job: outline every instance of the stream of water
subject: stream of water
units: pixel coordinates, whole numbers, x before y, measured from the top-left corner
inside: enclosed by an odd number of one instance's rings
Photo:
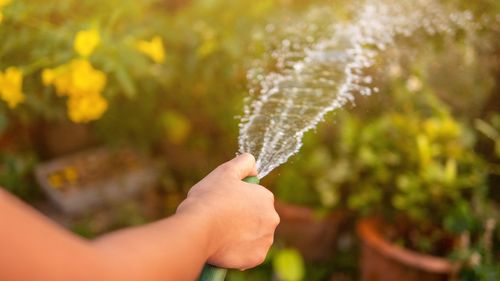
[[[254,63],[248,74],[250,96],[245,102],[244,114],[240,122],[239,151],[252,153],[257,159],[258,178],[262,178],[275,168],[286,161],[300,149],[304,134],[317,126],[328,113],[341,108],[355,99],[355,95],[370,95],[379,90],[372,83],[372,77],[363,72],[374,65],[378,57],[385,49],[397,47],[397,38],[408,37],[417,32],[424,32],[430,36],[437,33],[453,35],[456,31],[470,29],[473,22],[472,13],[453,11],[434,0],[367,0],[356,4],[352,18],[348,20],[335,21],[330,11],[336,7],[313,9],[294,22],[267,26],[265,36],[271,38],[266,55]]]

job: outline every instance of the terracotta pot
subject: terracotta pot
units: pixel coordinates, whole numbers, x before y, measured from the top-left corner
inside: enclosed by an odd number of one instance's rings
[[[42,154],[47,158],[52,158],[72,153],[91,147],[95,142],[92,138],[89,125],[85,124],[77,124],[67,121],[66,122],[52,123],[43,125],[43,128],[41,132],[41,146]]]
[[[385,239],[380,232],[381,223],[375,219],[365,219],[357,223],[357,232],[362,242],[362,249],[360,269],[362,281],[425,281],[450,280],[457,268],[449,260],[442,258],[418,253],[393,244]]]
[[[294,205],[278,201],[275,201],[275,207],[281,219],[281,221],[277,229],[276,235],[283,240],[288,245],[298,249],[302,254],[305,260],[310,261],[319,261],[324,260],[331,256],[335,250],[340,231],[347,220],[348,214],[342,211],[332,212],[324,216],[318,216],[313,209],[301,206]]]
[[[11,151],[15,151],[21,149],[25,147],[30,146],[30,141],[35,134],[35,128],[31,125],[23,124],[16,122],[9,126],[6,130],[0,133],[0,148],[4,151],[10,150]]]
[[[0,147],[3,149],[7,149],[12,147],[15,142],[15,135],[10,132],[5,132],[7,133],[0,134]]]

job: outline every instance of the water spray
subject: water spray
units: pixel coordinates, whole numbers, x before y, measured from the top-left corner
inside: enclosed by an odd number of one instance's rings
[[[371,85],[372,77],[363,73],[364,70],[375,65],[376,59],[385,49],[394,45],[397,37],[408,37],[421,30],[430,35],[439,33],[452,35],[459,30],[469,30],[474,27],[471,12],[450,12],[447,8],[433,0],[414,0],[410,1],[390,0],[366,0],[356,9],[352,20],[348,23],[332,22],[331,6],[313,9],[299,20],[276,26],[271,24],[266,28],[267,36],[271,42],[266,53],[254,65],[248,72],[249,89],[251,96],[246,99],[244,113],[239,126],[239,152],[249,152],[256,157],[257,177],[244,178],[245,182],[256,183],[275,168],[284,163],[301,148],[304,134],[313,129],[323,120],[326,114],[341,108],[350,102],[354,102],[354,95],[359,94],[367,96],[379,90]],[[199,281],[224,281],[227,270],[206,264]],[[275,62],[270,68],[268,62]]]

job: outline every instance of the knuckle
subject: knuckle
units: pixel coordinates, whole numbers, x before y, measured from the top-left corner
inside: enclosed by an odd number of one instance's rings
[[[246,152],[244,153],[242,153],[240,157],[244,157],[247,160],[252,162],[253,163],[257,162],[256,161],[255,157],[251,154]]]
[[[255,255],[254,260],[254,265],[256,266],[262,264],[265,260],[267,253],[267,251],[260,251]]]
[[[279,214],[275,211],[272,218],[273,224],[274,226],[278,226],[280,222],[280,218]]]
[[[181,211],[185,208],[186,202],[186,200],[183,201],[178,205],[176,209],[176,213],[180,212]]]
[[[262,191],[262,196],[274,203],[274,194],[266,188],[262,186],[260,186],[260,188]]]
[[[223,174],[232,173],[234,170],[233,166],[228,163],[224,163],[217,167],[218,172],[222,173]]]
[[[263,234],[262,241],[263,249],[265,249],[267,253],[274,240],[274,230],[269,230],[268,228],[268,232],[267,230],[264,236]]]
[[[270,235],[270,237],[268,241],[267,248],[268,249],[271,247],[274,242],[274,235]]]
[[[263,263],[265,260],[267,252],[259,249],[260,250],[255,251],[251,256],[248,256],[246,263],[241,267],[246,268],[252,268],[257,266]]]

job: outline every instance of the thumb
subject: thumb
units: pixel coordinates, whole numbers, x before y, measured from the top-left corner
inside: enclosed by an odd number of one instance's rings
[[[239,155],[233,159],[224,164],[229,172],[239,179],[243,179],[248,176],[253,176],[257,175],[256,162],[254,156],[248,153],[244,153]]]

